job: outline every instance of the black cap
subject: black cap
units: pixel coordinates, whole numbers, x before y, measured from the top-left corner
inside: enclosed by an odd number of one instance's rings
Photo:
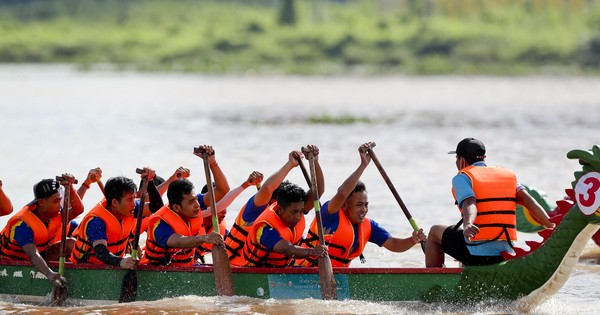
[[[486,151],[484,144],[480,141],[476,139],[472,138],[466,138],[459,142],[455,151],[448,152],[448,154],[455,154],[461,157],[472,160],[484,160]]]
[[[59,191],[60,187],[60,186],[59,182],[53,179],[44,179],[39,182],[33,186],[34,196],[36,200],[41,199],[47,198]]]

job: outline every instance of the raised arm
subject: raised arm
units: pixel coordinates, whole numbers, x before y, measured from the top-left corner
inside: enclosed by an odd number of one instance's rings
[[[229,207],[234,200],[249,186],[255,186],[261,183],[263,176],[264,175],[256,170],[249,175],[248,179],[239,186],[229,191],[220,201],[216,203],[217,212],[220,212]],[[210,205],[208,208],[202,211],[203,218],[208,218],[212,216]],[[212,226],[212,220],[209,225]],[[205,220],[205,227],[207,223]]]
[[[219,201],[224,196],[229,192],[230,188],[228,183],[226,177],[222,171],[216,160],[215,151],[212,146],[208,145],[198,146],[198,150],[194,150],[194,154],[202,158],[202,155],[205,151],[208,155],[208,160],[210,169],[213,175],[213,179],[215,183],[215,187],[214,191],[215,195],[215,202]],[[210,202],[208,194],[205,194],[204,199],[204,203],[209,206]],[[207,183],[207,185],[211,185],[213,183]]]
[[[355,188],[358,182],[364,171],[370,162],[372,158],[367,154],[367,150],[371,147],[371,143],[369,142],[361,145],[358,149],[359,155],[361,160],[360,164],[357,168],[342,184],[338,189],[336,193],[333,198],[329,201],[328,212],[331,214],[337,213],[340,209],[348,197],[352,192]]]
[[[155,209],[157,201],[156,198],[156,191],[153,192],[152,201],[152,210],[150,206],[150,202],[146,202],[146,200],[150,200],[150,191],[154,189],[150,187],[155,185],[153,182],[156,175],[155,170],[149,167],[143,167],[143,171],[140,175],[142,179],[146,178],[148,183],[146,196],[145,200],[140,200],[143,204],[143,216],[148,216],[159,209]],[[139,187],[140,191],[141,191],[142,187]],[[162,198],[160,202],[162,203]]]
[[[287,162],[278,170],[269,177],[262,185],[262,186],[255,196],[254,199],[254,204],[257,206],[261,206],[267,204],[271,201],[272,194],[279,186],[291,170],[295,167],[299,165],[297,158],[301,158],[302,154],[300,151],[291,151],[288,156]]]
[[[101,180],[102,176],[102,171],[100,167],[95,168],[89,171],[86,179],[81,185],[77,191],[77,195],[82,199],[87,191],[93,183],[97,183]]]
[[[161,196],[168,190],[168,187],[170,183],[177,179],[185,179],[189,177],[190,175],[190,171],[189,169],[182,166],[179,166],[175,171],[166,181],[158,185],[157,186],[158,191]]]
[[[70,208],[68,208],[69,205],[65,205],[65,209],[69,209],[68,216],[68,222],[74,219],[78,216],[84,212],[84,206],[82,202],[80,197],[74,187],[74,184],[76,180],[72,174],[66,173],[62,174],[62,178],[68,182],[68,186],[70,190],[70,204]]]
[[[3,190],[3,184],[1,180],[0,181],[0,216],[8,215],[8,214],[12,213],[13,209],[13,208],[12,204],[10,200]]]

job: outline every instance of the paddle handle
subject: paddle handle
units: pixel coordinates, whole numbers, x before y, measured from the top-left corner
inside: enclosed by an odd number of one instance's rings
[[[315,218],[317,223],[318,235],[320,244],[325,244],[324,237],[323,229],[322,218],[320,214],[320,202],[318,193],[316,169],[315,165],[314,156],[312,152],[308,152],[309,160],[309,165],[311,174],[311,178],[308,181],[310,185],[314,195],[314,200]],[[300,159],[301,168],[304,174],[306,171],[303,164]]]
[[[59,250],[59,268],[58,272],[61,276],[65,276],[65,258],[66,254],[65,251],[65,247],[67,231],[67,227],[69,224],[69,215],[70,197],[71,187],[67,179],[63,176],[56,176],[56,180],[60,182],[64,186],[65,190],[64,197],[64,204],[61,215],[61,222],[62,220],[61,228],[61,240]],[[72,183],[79,183],[75,178]]]
[[[61,276],[65,276],[65,257],[66,255],[65,250],[65,246],[67,231],[67,226],[70,225],[68,220],[68,216],[70,200],[70,186],[65,184],[65,189],[64,206],[63,210],[61,214],[62,216],[61,221],[62,219],[61,232],[61,241],[59,251],[60,249],[59,264],[59,268],[58,272]]]
[[[134,238],[132,246],[132,250],[131,254],[133,258],[137,259],[138,255],[139,242],[141,231],[141,227],[143,216],[144,205],[146,197],[147,190],[147,186],[148,182],[146,176],[142,180],[142,185],[140,189],[140,202],[139,207],[137,212],[135,233],[134,234]],[[136,168],[136,174],[143,174],[144,170],[140,168]]]
[[[215,199],[214,188],[212,185],[212,177],[211,173],[208,159],[208,155],[206,152],[202,152],[202,157],[204,165],[206,181],[207,181],[207,186],[211,209],[212,222],[214,231],[220,234],[220,231],[218,219]],[[199,148],[194,148],[194,152],[198,152]]]
[[[296,158],[298,162],[303,175],[307,184],[312,191],[312,182],[310,176],[307,171],[305,166],[303,163],[302,159],[299,157]],[[318,201],[320,207],[320,202],[317,197],[316,199],[315,197],[315,201]],[[304,149],[303,147],[303,151],[304,153]]]
[[[367,152],[375,164],[380,173],[393,195],[409,222],[414,231],[418,231],[419,228],[416,222],[413,218],[406,206],[399,195],[397,191],[373,150],[372,149],[376,144],[372,142],[372,146],[367,151]],[[422,240],[421,245],[422,250],[425,252],[425,242]]]

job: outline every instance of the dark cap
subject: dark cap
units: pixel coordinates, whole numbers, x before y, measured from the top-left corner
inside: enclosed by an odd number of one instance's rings
[[[33,186],[34,196],[36,200],[41,199],[47,198],[59,191],[60,187],[60,186],[59,182],[53,179],[44,179],[39,182]]]
[[[466,138],[459,142],[455,151],[448,152],[448,154],[455,154],[461,157],[465,158],[469,160],[481,160],[485,158],[486,150],[484,144],[480,141],[476,139],[472,138]]]

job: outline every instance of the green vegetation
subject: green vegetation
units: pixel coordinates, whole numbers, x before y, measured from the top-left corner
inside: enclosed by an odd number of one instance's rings
[[[359,117],[350,115],[332,116],[328,114],[325,114],[320,116],[312,116],[307,119],[307,123],[314,124],[323,124],[342,125],[346,125],[360,123],[372,124],[376,122],[372,119],[367,117]]]
[[[72,63],[86,69],[102,66],[145,71],[171,71],[217,73],[302,74],[600,74],[600,4],[593,0],[339,0],[272,0],[220,1],[181,0],[175,1],[137,0],[0,0],[0,63]]]

